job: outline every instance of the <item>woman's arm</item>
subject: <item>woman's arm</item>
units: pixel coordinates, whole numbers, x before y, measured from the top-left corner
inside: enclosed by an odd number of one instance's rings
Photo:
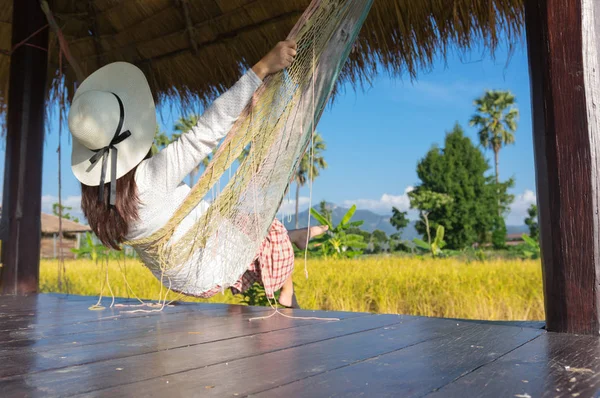
[[[166,147],[153,157],[144,162],[143,171],[157,189],[164,189],[168,192],[178,186],[185,178],[205,157],[209,155],[223,137],[228,133],[256,90],[267,75],[278,71],[288,66],[292,62],[295,55],[295,42],[281,42],[249,71],[240,78],[236,84],[214,101],[212,105],[200,116],[196,125],[189,132],[182,134],[180,138]]]

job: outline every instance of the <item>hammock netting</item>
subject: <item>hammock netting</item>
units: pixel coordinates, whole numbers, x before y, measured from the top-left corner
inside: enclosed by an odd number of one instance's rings
[[[137,251],[145,264],[164,285],[186,294],[196,295],[217,286],[228,287],[238,280],[254,259],[284,198],[286,190],[300,159],[308,147],[318,121],[328,101],[336,81],[371,6],[372,0],[313,0],[289,35],[298,45],[296,59],[289,68],[266,78],[221,144],[210,163],[183,203],[165,226],[148,238],[128,243]],[[209,198],[211,191],[219,190],[221,177],[232,170],[236,160],[245,149],[250,151],[216,197]]]

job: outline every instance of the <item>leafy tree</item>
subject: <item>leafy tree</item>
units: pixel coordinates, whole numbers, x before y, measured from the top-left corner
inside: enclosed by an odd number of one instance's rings
[[[387,234],[383,231],[376,229],[378,230],[374,230],[372,234],[373,239],[377,241],[382,243],[387,241],[388,239]]]
[[[179,138],[180,134],[172,134],[169,138],[162,130],[161,132],[157,124],[154,141],[151,150],[152,154],[154,155],[167,146],[172,142]]]
[[[322,200],[319,204],[319,211],[331,224],[332,220],[332,211],[327,205],[326,201],[324,200]]]
[[[529,235],[534,241],[539,241],[539,226],[537,218],[538,216],[538,212],[537,205],[533,204],[528,208],[528,217],[524,219],[525,224],[529,227],[529,231],[530,231]]]
[[[519,112],[515,105],[515,97],[508,91],[502,91],[488,90],[482,97],[475,100],[476,112],[472,117],[470,121],[470,126],[476,126],[479,130],[478,134],[480,143],[483,147],[491,149],[494,153],[495,171],[496,183],[499,183],[499,152],[502,147],[511,144],[515,142],[514,134],[517,128],[517,121]]]
[[[430,191],[429,191],[420,187],[408,193],[410,201],[411,208],[418,210],[421,218],[425,225],[425,231],[427,235],[428,243],[431,247],[432,242],[431,237],[429,217],[430,213],[443,207],[451,203],[453,199],[448,195]]]
[[[319,176],[319,170],[327,168],[327,164],[322,154],[322,153],[326,148],[326,144],[319,133],[315,131],[313,138],[313,145],[312,164],[311,161],[311,149],[309,148],[305,153],[301,159],[296,170],[294,178],[296,185],[295,221],[295,228],[298,229],[299,225],[298,214],[299,216],[299,197],[300,187],[304,186],[310,178],[312,181]]]
[[[495,249],[502,249],[506,247],[506,239],[507,231],[504,219],[503,217],[497,217],[495,220],[494,227],[492,231],[492,235],[491,238],[492,244]]]
[[[329,228],[327,232],[321,236],[314,239],[309,246],[312,250],[319,247],[323,255],[335,258],[351,258],[361,254],[366,245],[363,240],[363,236],[357,234],[349,233],[350,228],[356,228],[363,224],[363,221],[350,221],[356,210],[356,205],[353,205],[343,217],[339,224],[335,226],[325,217],[312,207],[310,210],[311,215],[322,225],[327,225]]]
[[[507,210],[514,197],[506,192],[515,183],[512,179],[503,183],[496,183],[495,178],[485,174],[490,168],[483,154],[464,133],[460,125],[456,124],[453,130],[445,136],[444,149],[434,146],[418,164],[417,174],[422,183],[415,189],[413,196],[423,190],[448,196],[452,198],[451,202],[428,209],[428,227],[423,217],[416,225],[417,230],[425,236],[429,227],[437,230],[437,225],[444,225],[448,249],[460,250],[477,242],[489,242],[493,231],[501,226],[499,219]],[[423,205],[414,204],[415,209]]]
[[[389,239],[385,232],[380,230],[374,230],[370,237],[366,248],[369,253],[379,253],[386,250],[390,248],[390,244]]]
[[[66,212],[72,210],[72,207],[65,206],[58,203],[54,203],[53,205],[53,209],[52,211],[55,216],[59,217],[61,213],[62,213],[62,218],[64,219],[73,221],[78,223],[79,219]],[[62,212],[60,210],[62,209]]]
[[[389,243],[390,245],[390,251],[394,251],[411,252],[411,250],[408,244],[407,243],[409,242],[402,239],[402,234],[399,232],[390,235]]]
[[[398,232],[391,235],[389,241],[390,251],[401,251],[410,252],[410,249],[406,243],[402,238],[402,233],[403,229],[407,227],[409,223],[407,216],[407,212],[403,212],[399,210],[394,206],[392,209],[392,216],[390,219],[390,224],[395,227]]]
[[[407,212],[402,212],[395,207],[393,207],[392,210],[392,216],[390,219],[390,224],[401,234],[402,230],[409,224],[409,221],[407,217]]]

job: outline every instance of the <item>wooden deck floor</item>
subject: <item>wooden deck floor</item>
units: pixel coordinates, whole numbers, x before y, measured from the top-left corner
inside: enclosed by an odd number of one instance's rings
[[[158,396],[162,397],[197,396],[240,397],[249,395],[261,397],[381,396],[488,397],[537,397],[546,396],[585,397],[600,396],[600,337],[591,336],[559,335],[545,332],[540,323],[502,324],[393,315],[295,311],[294,316],[338,317],[341,321],[300,320],[276,316],[269,319],[249,322],[250,318],[269,314],[269,309],[238,306],[183,304],[170,307],[159,313],[122,313],[132,308],[120,308],[97,311],[87,310],[96,299],[73,296],[40,295],[29,297],[0,297],[0,397],[43,396]]]

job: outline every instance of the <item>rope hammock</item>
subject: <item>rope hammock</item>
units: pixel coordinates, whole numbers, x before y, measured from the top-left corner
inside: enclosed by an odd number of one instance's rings
[[[296,59],[289,69],[267,77],[222,143],[208,166],[184,202],[165,226],[148,238],[124,243],[136,249],[144,263],[164,285],[182,293],[192,294],[220,286],[224,289],[239,279],[255,256],[280,206],[290,179],[309,143],[336,81],[371,6],[372,0],[313,0],[289,35],[298,45]],[[243,150],[249,148],[249,152],[218,196],[209,199],[211,190],[219,189],[221,177],[228,172]],[[204,200],[211,203],[190,227],[183,228],[182,223]],[[218,267],[205,266],[209,263],[218,262]],[[214,270],[212,275],[206,275],[208,269]]]

